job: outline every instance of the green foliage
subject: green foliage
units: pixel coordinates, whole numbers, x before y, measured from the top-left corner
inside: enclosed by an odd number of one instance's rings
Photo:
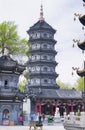
[[[64,89],[62,88],[66,88],[66,84],[59,80],[57,80],[57,84],[61,87],[60,88]]]
[[[77,83],[76,82],[75,86],[78,91],[80,91],[84,90],[84,78],[78,78]]]
[[[23,73],[24,77],[28,80],[29,76],[28,70],[26,69]]]
[[[12,21],[7,21],[9,22],[3,21],[5,22],[0,23],[0,55],[9,54],[11,54],[16,57],[17,55],[17,57],[21,55],[25,56],[29,56],[30,55],[29,50],[31,48],[31,44],[24,38],[23,39],[19,37],[21,36],[18,35],[17,29],[17,25],[14,25],[16,24]],[[24,79],[22,79],[18,85],[20,91],[23,92],[24,92],[26,83],[27,83],[27,81],[24,77]],[[27,79],[28,73],[25,72],[24,74]]]
[[[23,54],[28,56],[29,54],[29,49],[31,45],[30,46],[30,42],[29,44],[28,42],[25,38],[21,39],[17,32],[17,26],[13,23],[15,22],[9,21],[7,22],[5,21],[1,23],[0,26],[0,54],[3,55],[6,53],[13,54]]]
[[[57,81],[58,86],[59,85],[61,89],[68,89],[70,90],[74,87],[72,86],[71,85],[67,83],[63,83],[62,81],[58,80]]]
[[[27,82],[26,78],[23,78],[18,85],[19,90],[24,93],[25,87],[27,83]]]

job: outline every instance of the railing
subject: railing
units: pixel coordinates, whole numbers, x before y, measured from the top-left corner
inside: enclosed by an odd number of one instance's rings
[[[77,126],[81,126],[85,127],[85,112],[81,112],[79,116],[77,112],[76,116],[74,112],[71,112],[70,115],[66,115],[65,113],[64,118],[64,126],[68,126],[69,125],[73,127],[74,125]]]

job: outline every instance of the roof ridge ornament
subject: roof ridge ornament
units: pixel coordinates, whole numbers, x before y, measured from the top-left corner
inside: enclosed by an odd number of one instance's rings
[[[40,20],[40,22],[44,21],[43,14],[43,6],[41,2],[40,14],[39,22]]]

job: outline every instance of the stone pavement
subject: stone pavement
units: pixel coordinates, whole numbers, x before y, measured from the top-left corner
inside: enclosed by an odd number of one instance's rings
[[[0,126],[0,130],[29,130],[29,127],[27,126]],[[65,130],[63,126],[61,125],[45,125],[44,127],[43,125],[43,130]],[[30,130],[35,130],[33,128]],[[39,127],[38,130],[40,130]]]

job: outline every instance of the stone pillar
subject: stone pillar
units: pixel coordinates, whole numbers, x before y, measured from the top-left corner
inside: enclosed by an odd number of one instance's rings
[[[42,110],[42,103],[40,102],[41,103],[36,103],[35,110],[36,113],[40,112],[41,114]],[[39,109],[38,110],[38,108],[39,108]]]
[[[39,110],[41,114],[42,111],[42,102],[40,102],[40,105]]]
[[[39,112],[38,111],[37,108],[37,104],[36,102],[35,109],[35,113]]]
[[[71,104],[71,112],[74,112],[73,101]]]
[[[69,117],[72,122],[74,122],[74,112],[70,112],[70,117]]]

